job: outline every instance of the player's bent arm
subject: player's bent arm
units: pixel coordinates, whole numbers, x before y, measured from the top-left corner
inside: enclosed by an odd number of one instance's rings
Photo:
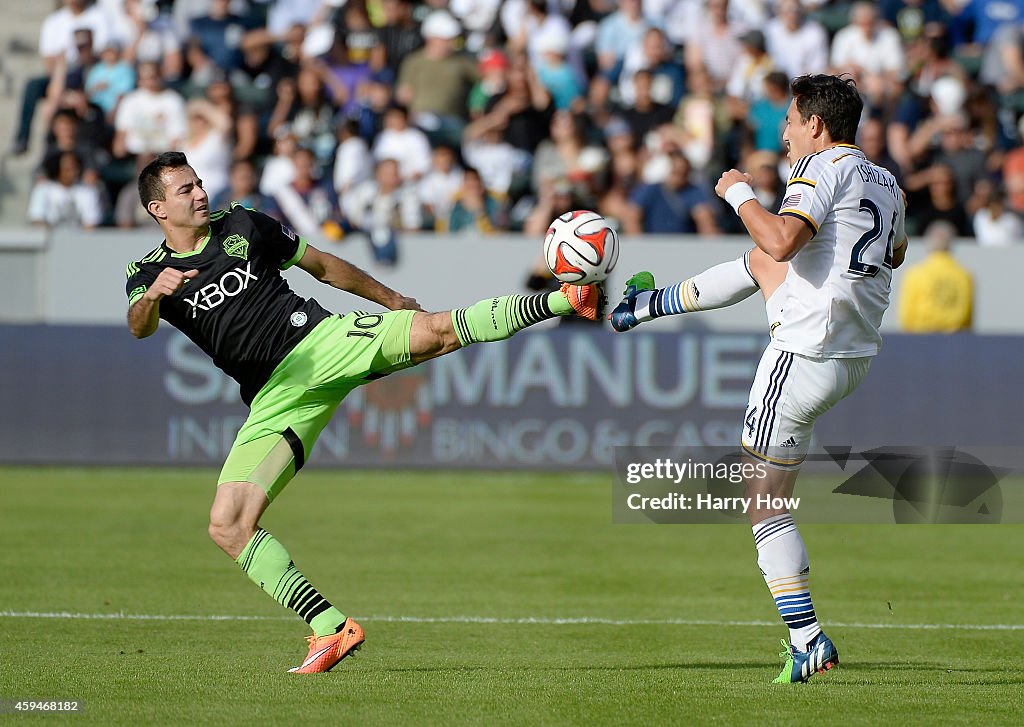
[[[131,305],[128,311],[127,323],[130,331],[135,338],[140,339],[150,336],[157,330],[159,323],[159,300],[150,299],[144,296]]]
[[[900,267],[904,262],[906,253],[908,246],[908,241],[905,237],[903,241],[898,247],[894,248],[893,253],[892,266],[894,269]]]
[[[760,205],[756,200],[751,200],[739,206],[739,215],[756,246],[777,262],[785,262],[791,260],[804,245],[812,239],[814,232],[801,218],[773,214]]]
[[[181,271],[173,268],[165,268],[157,277],[138,300],[130,306],[127,319],[129,329],[133,336],[139,339],[150,336],[157,330],[159,323],[159,308],[160,302],[165,296],[174,294],[184,286],[188,280],[198,275],[198,270]]]
[[[317,249],[308,243],[304,252],[296,265],[321,282],[379,304],[391,310],[409,309],[414,310],[422,310],[414,299],[406,297],[389,288],[362,270],[332,254]]]

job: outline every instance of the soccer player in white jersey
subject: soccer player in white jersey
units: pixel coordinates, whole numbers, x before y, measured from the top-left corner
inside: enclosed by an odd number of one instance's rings
[[[888,305],[892,270],[903,262],[906,249],[904,196],[890,172],[868,161],[854,143],[863,104],[852,80],[829,75],[808,75],[795,78],[783,136],[792,169],[782,207],[776,214],[761,206],[750,186],[751,176],[732,169],[722,175],[715,190],[740,216],[756,247],[737,260],[721,264],[665,289],[656,289],[651,273],[638,273],[628,281],[624,299],[609,317],[618,332],[662,316],[717,309],[736,303],[762,290],[772,338],[756,370],[742,427],[741,442],[746,457],[765,464],[768,476],[747,481],[747,496],[789,497],[806,453],[816,418],[850,394],[860,384],[880,346],[879,325]],[[776,683],[801,682],[838,664],[838,651],[817,622],[808,587],[809,557],[789,510],[753,509],[749,512],[760,568],[791,638],[783,655],[787,662]]]

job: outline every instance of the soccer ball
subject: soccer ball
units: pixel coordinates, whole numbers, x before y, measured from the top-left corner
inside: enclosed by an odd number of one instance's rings
[[[544,243],[544,253],[546,264],[554,276],[560,281],[577,285],[585,285],[604,281],[613,269],[618,259],[618,238],[616,233],[602,216],[592,211],[576,210],[564,214],[553,221],[548,229]]]

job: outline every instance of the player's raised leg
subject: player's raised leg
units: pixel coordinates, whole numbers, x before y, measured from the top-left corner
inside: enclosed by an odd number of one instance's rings
[[[712,310],[733,305],[746,299],[761,289],[767,300],[785,277],[788,264],[775,262],[759,249],[755,248],[739,258],[715,266],[683,281],[661,289],[656,289],[653,275],[646,272],[638,273],[628,280],[624,297],[609,316],[613,328],[620,332],[629,330],[644,322],[665,316]]]
[[[599,314],[601,292],[597,285],[577,286],[564,283],[559,291],[530,295],[510,295],[486,299],[468,307],[439,313],[415,313],[410,334],[410,351],[412,363],[416,364],[456,350],[474,343],[501,341],[528,327],[545,320],[573,314],[595,321]]]

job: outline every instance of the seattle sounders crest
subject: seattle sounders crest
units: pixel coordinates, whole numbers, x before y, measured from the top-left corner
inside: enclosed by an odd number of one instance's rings
[[[224,240],[223,247],[226,254],[245,260],[247,258],[249,243],[244,237],[238,234],[233,234]]]

